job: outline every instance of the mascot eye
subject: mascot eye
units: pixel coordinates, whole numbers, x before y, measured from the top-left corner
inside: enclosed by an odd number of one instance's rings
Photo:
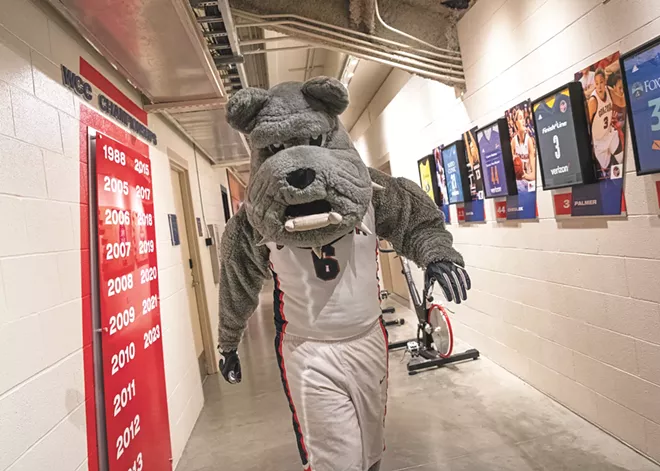
[[[324,145],[326,141],[326,136],[328,136],[324,133],[321,134],[315,137],[310,138],[309,143],[309,145],[314,146],[319,146],[319,147]]]
[[[270,155],[274,155],[279,152],[285,148],[285,145],[281,143],[278,143],[270,145],[267,149],[272,154]]]

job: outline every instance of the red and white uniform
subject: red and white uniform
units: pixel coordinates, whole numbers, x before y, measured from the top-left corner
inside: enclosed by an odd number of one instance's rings
[[[385,329],[380,322],[380,312],[377,252],[378,242],[376,235],[374,211],[371,204],[363,220],[373,235],[356,230],[323,248],[323,256],[320,260],[311,249],[278,246],[269,242],[271,269],[275,283],[274,302],[277,333],[276,342],[277,356],[284,387],[293,415],[293,424],[304,469],[316,471],[365,471],[381,458],[384,447],[384,420],[387,389],[387,342]]]

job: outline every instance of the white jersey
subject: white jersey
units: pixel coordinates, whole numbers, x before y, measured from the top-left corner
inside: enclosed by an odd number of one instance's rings
[[[378,261],[378,240],[376,236],[374,208],[370,204],[363,221],[374,235],[369,235],[357,229],[323,248],[323,258],[319,259],[310,248],[297,248],[267,243],[270,253],[270,267],[275,282],[274,301],[276,327],[280,331],[303,338],[319,340],[340,340],[358,335],[368,330],[381,315],[379,298]]]
[[[610,93],[608,88],[606,86],[605,93],[605,100],[601,100],[596,90],[592,92],[591,96],[597,98],[597,109],[592,121],[592,136],[594,141],[603,140],[610,141],[613,130],[612,125],[613,104]]]
[[[514,153],[521,159],[524,173],[531,173],[531,168],[529,152],[529,134],[525,133],[524,139],[522,143],[519,142],[518,134],[515,135],[514,140]]]

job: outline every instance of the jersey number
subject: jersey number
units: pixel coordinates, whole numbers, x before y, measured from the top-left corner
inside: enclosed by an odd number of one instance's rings
[[[560,159],[561,157],[561,152],[559,144],[559,139],[557,135],[554,135],[553,138],[553,142],[555,146],[555,157],[556,159]]]
[[[608,129],[610,122],[609,123],[609,118],[610,117],[606,116],[604,118],[604,124],[603,128],[606,129]]]
[[[656,98],[648,102],[648,106],[654,108],[652,112],[652,116],[656,122],[651,124],[651,130],[655,132],[660,130],[660,98]]]
[[[312,250],[312,257],[316,274],[319,279],[326,281],[334,280],[340,272],[339,262],[334,258],[335,252],[335,248],[329,245],[322,247],[322,258],[318,258]]]

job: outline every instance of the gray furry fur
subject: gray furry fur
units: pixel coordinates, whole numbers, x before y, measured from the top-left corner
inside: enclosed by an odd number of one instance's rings
[[[349,105],[347,91],[336,79],[318,77],[304,83],[290,82],[277,85],[267,92],[256,89],[246,89],[234,95],[227,106],[227,119],[232,126],[248,135],[252,149],[251,176],[245,204],[229,222],[224,232],[221,249],[220,312],[220,347],[225,350],[237,348],[248,319],[257,306],[259,293],[268,274],[269,250],[261,244],[268,241],[295,247],[321,247],[349,233],[361,222],[370,202],[374,206],[377,234],[390,241],[398,252],[423,267],[434,261],[450,261],[463,265],[462,257],[452,247],[452,235],[446,231],[441,211],[416,184],[402,178],[394,178],[365,166],[337,116]],[[344,216],[340,224],[303,232],[287,232],[284,227],[286,206],[321,200],[327,200],[334,211]],[[301,168],[314,169],[316,177],[310,185],[300,190],[287,182],[287,174]],[[326,135],[323,145],[310,145],[310,139]],[[372,180],[386,189],[372,193]]]

